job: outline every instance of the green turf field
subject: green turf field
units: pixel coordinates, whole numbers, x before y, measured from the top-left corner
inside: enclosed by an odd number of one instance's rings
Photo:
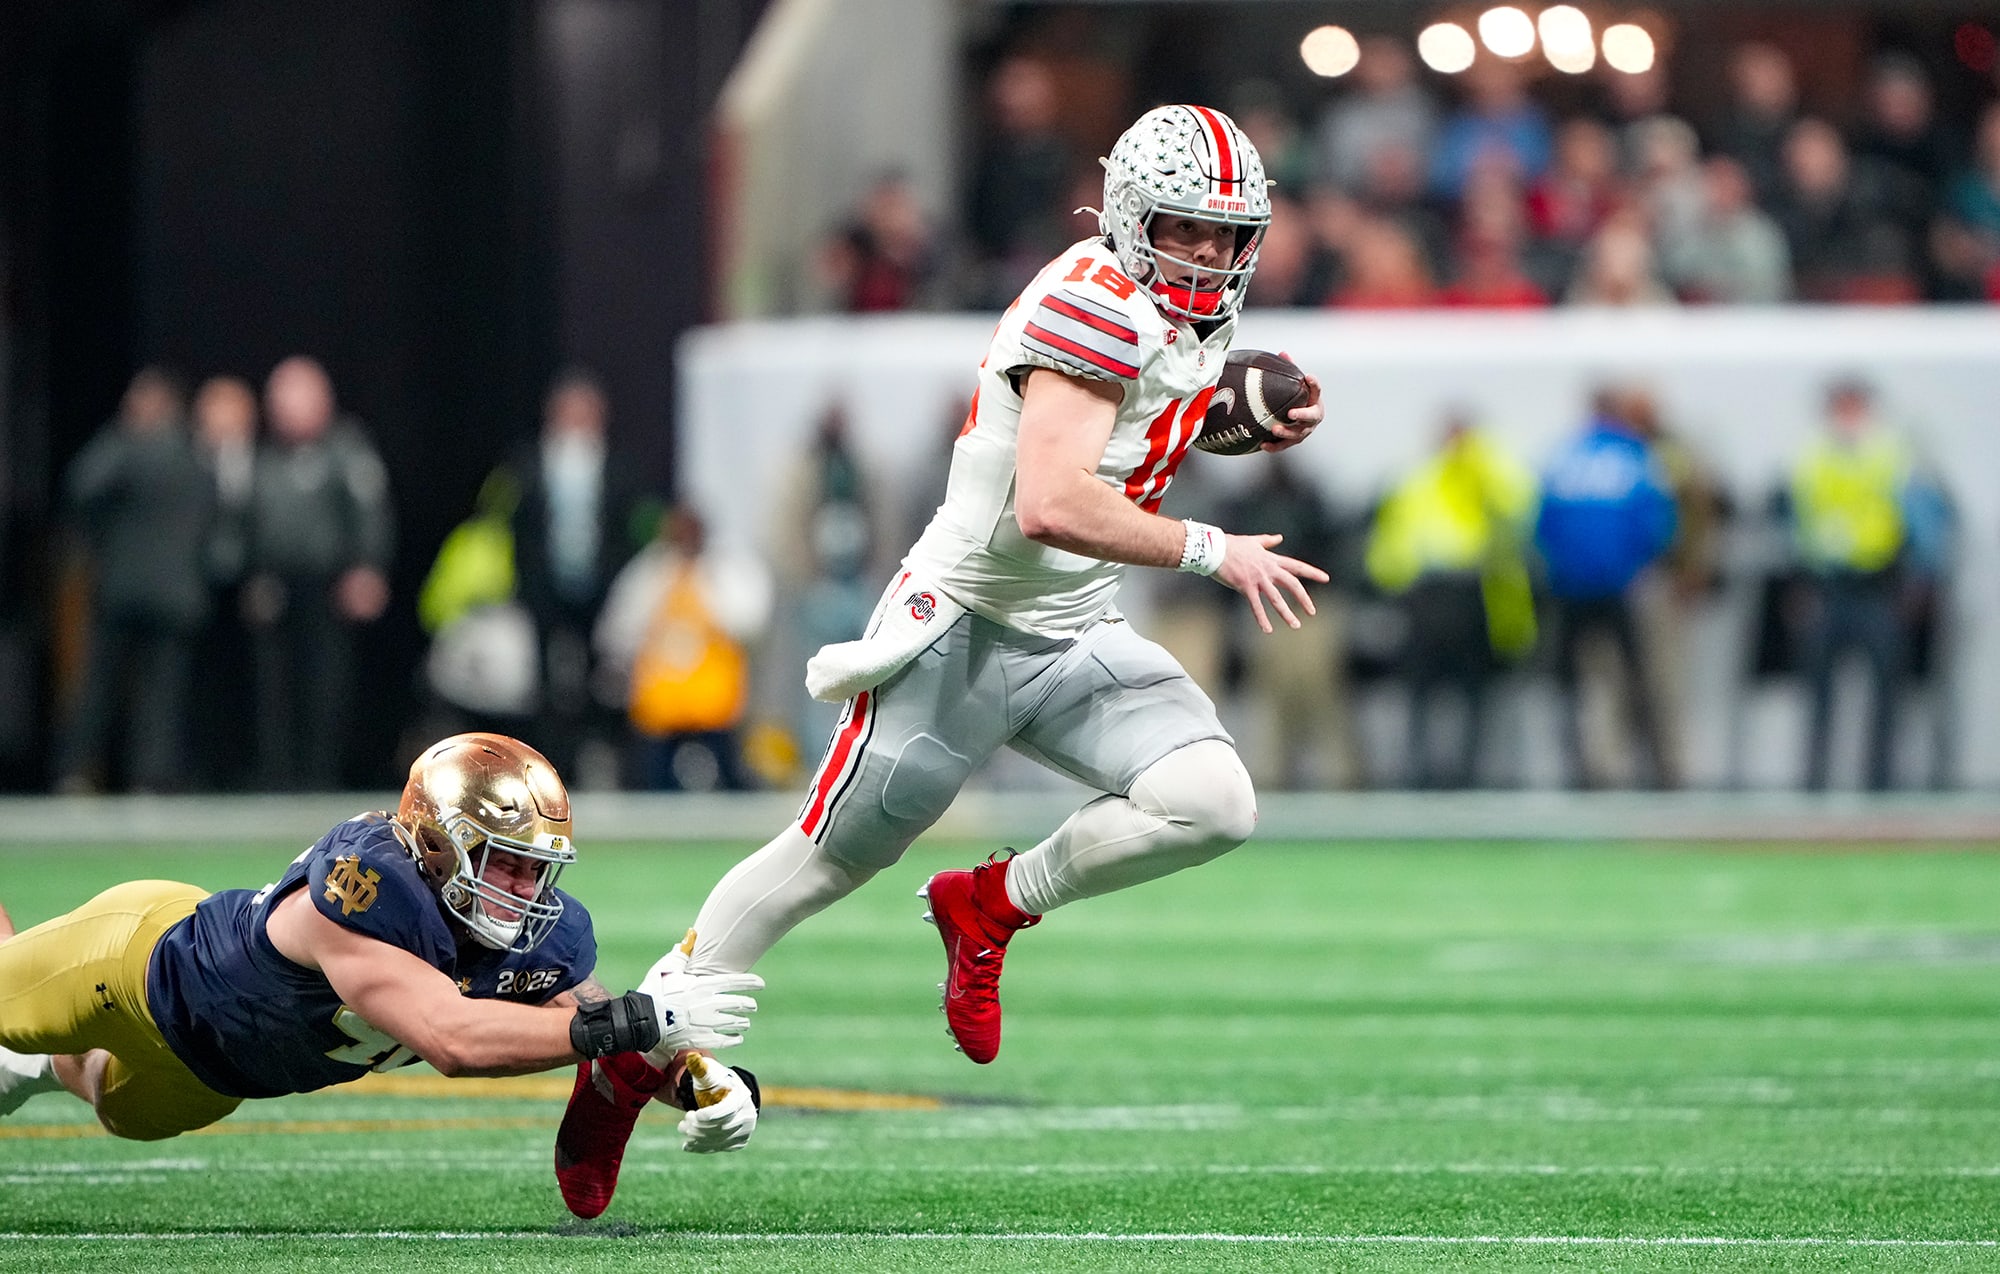
[[[210,1134],[145,1145],[89,1136],[79,1103],[45,1096],[0,1125],[0,1270],[910,1270],[1944,1270],[2000,1268],[2000,852],[1409,844],[1250,846],[1209,867],[1060,912],[1016,943],[1007,980],[1007,1042],[995,1066],[976,1068],[951,1051],[935,1007],[940,951],[912,893],[933,869],[970,860],[971,850],[924,849],[778,946],[760,969],[770,984],[742,1061],[778,1090],[825,1088],[942,1099],[941,1108],[838,1111],[774,1100],[750,1149],[710,1160],[681,1154],[665,1107],[643,1120],[617,1201],[599,1223],[567,1225],[548,1165],[561,1100],[547,1080],[437,1094],[430,1084],[249,1104]],[[602,980],[621,990],[676,937],[739,849],[594,845],[564,882],[593,908],[603,946]],[[0,849],[0,900],[26,925],[121,879],[160,874],[216,888],[271,880],[291,851],[277,846],[209,852]]]

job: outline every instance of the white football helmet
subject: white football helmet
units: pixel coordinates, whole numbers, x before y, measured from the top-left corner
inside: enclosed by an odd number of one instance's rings
[[[1170,105],[1150,110],[1124,132],[1102,163],[1106,171],[1100,226],[1129,277],[1149,288],[1157,304],[1171,313],[1194,320],[1226,319],[1240,309],[1272,211],[1261,157],[1243,131],[1224,113],[1201,105]],[[1176,258],[1163,258],[1190,272],[1186,285],[1169,283],[1163,276],[1149,233],[1153,217],[1164,212],[1239,226],[1234,257],[1227,266],[1199,267]]]

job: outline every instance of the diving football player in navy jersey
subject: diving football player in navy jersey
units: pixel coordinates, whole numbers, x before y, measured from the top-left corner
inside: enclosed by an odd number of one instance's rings
[[[416,760],[396,814],[366,813],[335,826],[268,886],[215,893],[164,880],[117,885],[72,912],[16,934],[0,911],[0,1116],[37,1092],[65,1089],[91,1104],[104,1127],[118,1137],[154,1141],[217,1122],[246,1099],[307,1092],[423,1059],[445,1075],[508,1075],[627,1057],[700,1078],[701,1102],[689,1084],[666,1090],[689,1111],[680,1128],[690,1151],[736,1149],[755,1124],[754,1081],[728,1067],[687,1057],[740,1042],[760,979],[743,974],[702,976],[658,966],[642,989],[613,999],[592,977],[597,950],[588,912],[554,883],[575,856],[567,791],[547,759],[522,743],[499,735],[467,734],[437,743]]]

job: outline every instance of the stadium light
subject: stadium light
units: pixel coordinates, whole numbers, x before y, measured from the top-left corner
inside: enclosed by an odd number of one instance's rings
[[[1428,68],[1443,74],[1458,74],[1472,66],[1476,52],[1476,45],[1470,33],[1456,23],[1440,22],[1425,28],[1418,36],[1417,45],[1419,56]]]
[[[1347,29],[1334,25],[1323,25],[1309,32],[1301,41],[1300,54],[1306,66],[1313,74],[1325,78],[1337,78],[1353,70],[1360,59],[1360,50],[1355,38]]]
[[[1534,47],[1536,38],[1535,25],[1524,11],[1512,6],[1500,6],[1488,10],[1480,15],[1477,25],[1481,41],[1494,55],[1505,58],[1517,58],[1529,53]]]
[[[1655,47],[1652,37],[1641,27],[1627,22],[1606,27],[1602,37],[1602,50],[1606,63],[1615,70],[1629,74],[1638,74],[1650,70],[1655,61]]]
[[[1566,74],[1581,74],[1591,69],[1596,60],[1595,40],[1589,19],[1581,10],[1569,5],[1558,5],[1544,10],[1539,16],[1537,24],[1544,55],[1553,68]]]

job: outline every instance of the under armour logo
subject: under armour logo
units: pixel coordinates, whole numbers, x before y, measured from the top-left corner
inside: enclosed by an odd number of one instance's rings
[[[94,987],[95,992],[99,996],[101,1008],[106,1011],[116,1011],[116,1005],[109,991],[107,983],[99,982]]]

